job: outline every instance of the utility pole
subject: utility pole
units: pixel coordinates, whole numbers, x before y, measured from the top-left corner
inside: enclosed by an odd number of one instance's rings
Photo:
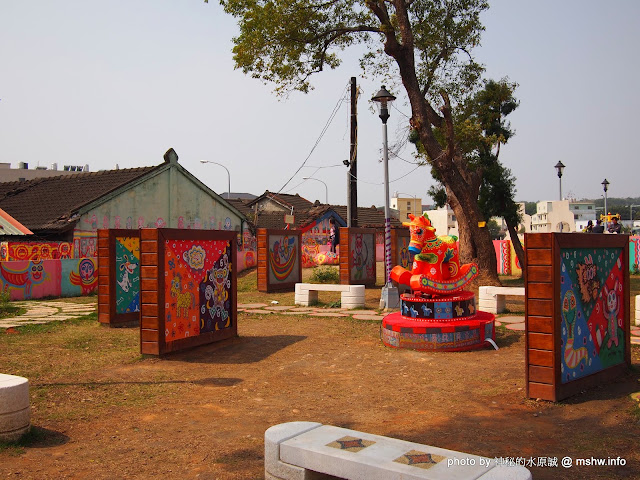
[[[347,197],[348,197],[347,222],[348,227],[358,227],[357,210],[357,92],[356,77],[351,77],[351,98],[350,149]]]

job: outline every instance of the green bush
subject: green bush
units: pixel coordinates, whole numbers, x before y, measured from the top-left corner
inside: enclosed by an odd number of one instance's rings
[[[326,284],[335,283],[335,284],[339,283],[339,273],[337,268],[330,266],[323,266],[315,267],[310,278],[311,283],[317,283]]]

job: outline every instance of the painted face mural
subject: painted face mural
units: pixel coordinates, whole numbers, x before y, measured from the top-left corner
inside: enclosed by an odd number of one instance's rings
[[[82,293],[84,295],[91,293],[97,286],[98,279],[96,274],[96,270],[93,258],[82,258],[78,264],[78,274],[74,271],[70,272],[69,280],[71,284],[81,287]]]

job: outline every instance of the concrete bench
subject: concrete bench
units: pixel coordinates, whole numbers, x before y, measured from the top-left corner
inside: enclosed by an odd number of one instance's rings
[[[352,285],[322,284],[296,283],[295,290],[295,303],[298,305],[308,306],[318,302],[318,292],[323,291],[328,291],[341,292],[341,308],[356,308],[365,306],[365,289],[364,285]]]
[[[640,295],[636,295],[635,300],[635,325],[640,327]]]
[[[485,286],[479,286],[479,303],[478,308],[479,310],[495,314],[504,312],[505,308],[505,296],[525,296],[525,287],[507,287]]]
[[[29,390],[28,379],[21,377],[12,375],[0,374],[0,441],[5,442],[11,442],[19,440],[21,436],[28,432],[30,428],[30,409]]]
[[[318,480],[327,479],[374,480],[508,480],[530,480],[532,476],[529,470],[522,466],[498,465],[494,459],[439,448],[312,422],[288,422],[271,427],[265,433],[265,480]]]

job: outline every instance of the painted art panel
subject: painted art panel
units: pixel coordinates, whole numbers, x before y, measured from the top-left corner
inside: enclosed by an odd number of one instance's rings
[[[351,267],[350,278],[352,283],[365,282],[371,282],[375,283],[376,275],[375,240],[375,233],[353,233],[349,239],[349,245],[351,262],[350,263]]]
[[[140,312],[140,241],[139,237],[116,237],[115,240],[115,304],[116,314],[136,312]]]
[[[624,257],[622,248],[562,248],[561,253],[560,301],[561,305],[561,382],[567,383],[625,362],[625,323],[624,286]]]
[[[268,274],[269,284],[297,283],[301,281],[299,268],[300,262],[299,253],[300,249],[299,240],[299,236],[275,235],[268,235]]]
[[[165,342],[169,343],[181,339],[196,336],[202,333],[218,331],[232,327],[232,293],[231,288],[232,264],[230,260],[232,255],[232,244],[225,240],[187,240],[171,239],[165,241],[164,269],[165,273],[164,293],[165,301]]]
[[[396,240],[397,244],[396,249],[396,254],[395,261],[394,265],[399,265],[406,269],[410,270],[412,266],[413,260],[413,255],[408,249],[410,241],[410,236],[404,236],[396,235]]]

